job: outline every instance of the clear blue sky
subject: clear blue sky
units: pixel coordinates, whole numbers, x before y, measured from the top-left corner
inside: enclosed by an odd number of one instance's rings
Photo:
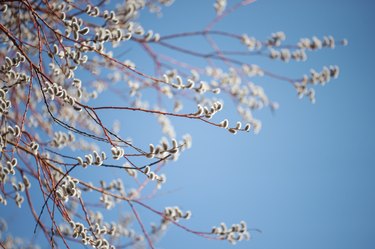
[[[252,240],[236,244],[235,249],[251,248],[256,249],[372,249],[375,245],[375,174],[374,117],[375,97],[374,66],[375,48],[374,44],[375,2],[368,0],[320,0],[310,1],[288,0],[258,0],[257,2],[239,10],[219,23],[216,28],[241,34],[246,33],[265,40],[272,32],[285,31],[289,43],[295,43],[302,37],[332,35],[337,38],[348,38],[349,46],[309,54],[309,60],[305,62],[284,64],[280,62],[272,62],[250,56],[246,61],[251,64],[259,63],[267,69],[293,77],[297,77],[313,68],[319,69],[324,65],[338,64],[341,70],[340,77],[325,86],[317,88],[317,102],[313,105],[306,100],[299,100],[293,88],[287,83],[267,78],[261,78],[254,80],[263,86],[270,98],[280,103],[280,108],[274,115],[266,109],[254,115],[262,120],[263,128],[259,135],[247,134],[231,135],[221,129],[216,129],[199,122],[174,120],[178,136],[190,131],[193,137],[193,148],[183,154],[178,162],[165,169],[169,180],[163,189],[166,194],[147,203],[159,208],[177,205],[186,210],[191,210],[194,217],[185,225],[197,230],[210,230],[212,225],[217,225],[222,221],[230,224],[245,220],[250,227],[261,229],[263,233],[252,233]],[[212,5],[214,1],[177,0],[172,7],[163,9],[163,18],[157,19],[146,13],[141,15],[141,21],[146,29],[151,28],[163,35],[177,32],[201,30],[214,16]],[[159,243],[156,248],[213,248],[218,249],[233,247],[225,241],[208,241],[177,228],[171,228]],[[130,134],[138,129],[150,132],[136,138],[139,144],[149,144],[149,137],[154,137],[153,128],[148,126],[148,117],[139,115],[139,120],[132,121],[124,116],[124,126]],[[17,223],[10,224],[10,230],[32,231],[34,223],[25,223],[22,230]],[[228,111],[225,117],[234,120],[239,118]],[[157,222],[159,218],[145,212],[145,216]],[[189,46],[198,46],[192,41]],[[130,52],[136,62],[135,55]]]
[[[374,1],[340,1],[336,0],[300,1],[295,0],[283,1],[259,0],[225,19],[216,28],[225,30],[253,35],[259,39],[266,39],[270,33],[282,30],[286,33],[289,43],[295,43],[302,37],[321,36],[330,34],[339,39],[348,38],[349,46],[309,54],[309,60],[304,63],[273,63],[260,60],[263,66],[273,71],[296,77],[312,68],[318,69],[325,65],[336,64],[340,66],[341,74],[339,78],[325,86],[317,88],[317,101],[315,105],[297,98],[294,90],[286,83],[269,79],[259,79],[255,82],[262,84],[272,99],[279,101],[281,106],[274,116],[266,110],[255,114],[263,120],[263,131],[258,135],[243,135],[232,136],[221,130],[216,130],[201,124],[180,124],[179,132],[191,131],[193,138],[193,148],[184,155],[175,167],[168,168],[168,189],[181,188],[176,192],[160,199],[161,204],[177,204],[194,212],[191,227],[203,230],[222,221],[231,224],[243,219],[251,226],[263,230],[263,234],[253,233],[252,241],[239,243],[235,248],[272,249],[326,249],[375,248],[375,205],[374,192],[375,188],[374,129],[374,65]],[[152,18],[144,18],[145,27],[151,27],[163,34],[189,30],[199,30],[213,18],[212,1],[176,1],[172,8],[164,9],[164,17],[157,22]],[[207,241],[174,228],[168,232],[157,248],[232,248],[228,243]],[[246,60],[250,63],[258,63],[258,57]],[[215,151],[216,156],[207,156]]]

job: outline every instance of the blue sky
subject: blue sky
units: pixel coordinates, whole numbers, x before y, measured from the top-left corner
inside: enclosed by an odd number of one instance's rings
[[[178,124],[178,130],[182,132],[190,131],[193,136],[193,148],[184,155],[175,167],[168,168],[168,189],[179,188],[176,192],[157,200],[162,203],[175,203],[194,212],[189,226],[201,230],[224,221],[230,224],[245,219],[251,227],[262,229],[263,234],[253,233],[252,241],[239,243],[236,248],[272,249],[281,248],[296,249],[373,248],[375,241],[375,203],[373,192],[375,188],[374,137],[373,120],[374,94],[373,61],[375,53],[373,42],[374,3],[370,1],[274,1],[260,0],[225,18],[216,28],[239,33],[246,33],[265,40],[272,32],[285,31],[289,43],[295,43],[302,37],[332,35],[338,39],[345,38],[349,39],[349,46],[309,54],[309,61],[302,63],[276,63],[257,58],[247,58],[247,63],[259,63],[270,70],[293,77],[297,77],[313,68],[319,69],[324,65],[339,64],[341,71],[339,79],[317,89],[317,102],[313,105],[307,101],[298,99],[293,88],[286,83],[266,78],[255,81],[263,86],[270,97],[280,103],[280,108],[274,115],[266,110],[255,114],[264,122],[262,132],[258,135],[240,134],[236,136],[196,123]],[[165,9],[163,18],[156,22],[150,17],[144,17],[144,25],[165,34],[187,30],[200,30],[213,18],[212,1],[176,1],[173,7]],[[178,229],[171,229],[159,244],[159,248],[232,248],[228,243],[208,241],[186,233]]]
[[[192,211],[194,217],[186,225],[193,229],[206,231],[223,221],[230,224],[245,220],[249,227],[261,229],[262,233],[253,232],[251,241],[241,242],[234,248],[271,249],[331,249],[374,248],[375,240],[375,181],[374,110],[375,104],[374,61],[375,51],[373,26],[375,5],[373,1],[357,0],[296,1],[260,0],[225,18],[214,28],[241,34],[246,33],[261,40],[267,39],[272,32],[283,31],[287,34],[287,43],[295,43],[302,37],[332,35],[338,39],[345,38],[349,39],[349,46],[310,53],[308,62],[275,62],[256,57],[242,59],[251,64],[259,64],[271,71],[297,78],[312,68],[319,69],[326,65],[339,65],[341,70],[339,78],[317,89],[317,103],[313,105],[305,99],[299,101],[293,88],[287,83],[267,78],[258,78],[253,81],[263,86],[269,97],[280,103],[280,108],[275,114],[265,109],[254,114],[262,120],[263,128],[260,134],[238,134],[234,136],[223,130],[206,125],[200,122],[172,119],[179,136],[188,132],[193,136],[193,148],[180,156],[180,160],[165,168],[169,180],[162,190],[164,194],[147,202],[160,210],[167,206],[179,205],[182,209]],[[163,18],[159,19],[145,12],[140,19],[146,29],[153,29],[163,35],[184,31],[202,30],[214,17],[213,1],[199,1],[177,0],[171,7],[163,9]],[[209,241],[179,229],[171,227],[156,248],[233,248],[227,241]],[[148,124],[152,117],[134,114],[135,119],[116,113],[107,119],[123,117],[123,128],[130,134],[134,134],[138,144],[157,143],[157,128]],[[25,232],[33,228],[34,222],[25,222],[21,229],[18,223],[9,224],[11,230]],[[227,108],[219,118],[238,119],[229,102],[225,102]],[[156,222],[160,219],[142,209],[142,215]],[[202,49],[200,41],[193,40],[185,45]],[[142,54],[137,55],[135,50],[128,55],[136,61],[142,59]],[[203,66],[203,62],[184,56],[184,60]],[[152,72],[148,61],[137,68]],[[109,171],[109,176],[116,176],[117,171]],[[15,214],[8,210],[12,221]]]

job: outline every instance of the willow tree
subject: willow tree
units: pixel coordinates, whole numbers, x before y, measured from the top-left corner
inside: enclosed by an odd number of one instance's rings
[[[287,82],[294,89],[299,97],[315,101],[315,88],[328,82],[339,75],[338,66],[325,66],[318,71],[312,70],[305,75],[290,76],[280,75],[256,65],[253,61],[240,61],[237,56],[253,54],[282,62],[307,60],[307,53],[346,44],[346,40],[336,41],[332,36],[303,38],[297,44],[287,44],[284,32],[271,33],[268,39],[261,40],[246,34],[240,34],[215,29],[216,24],[229,14],[254,2],[250,0],[239,1],[228,7],[225,0],[213,2],[216,16],[203,30],[166,34],[161,34],[144,26],[140,17],[145,10],[159,15],[163,8],[172,5],[173,0],[128,0],[117,5],[106,1],[60,0],[21,0],[0,2],[0,138],[1,150],[0,173],[0,202],[2,210],[15,206],[24,209],[22,215],[32,215],[35,221],[35,232],[41,232],[51,247],[77,248],[77,243],[97,248],[124,248],[133,246],[154,248],[154,244],[170,226],[176,226],[189,233],[209,239],[226,240],[233,243],[250,238],[250,230],[244,220],[230,226],[224,223],[208,225],[205,232],[189,229],[191,211],[172,206],[159,211],[145,203],[167,182],[163,170],[171,161],[175,161],[192,146],[192,136],[176,134],[171,117],[193,122],[231,133],[259,133],[262,123],[253,116],[253,111],[267,107],[276,110],[279,104],[270,100],[261,86],[253,82],[267,77]],[[108,120],[110,114],[126,116],[134,112],[155,117],[155,123],[160,125],[162,136],[159,142],[142,143],[121,132],[121,122]],[[6,231],[6,215],[0,219],[0,244],[6,248],[23,248],[31,245]],[[237,120],[219,120],[214,116],[224,109],[223,97],[230,97],[236,105]],[[188,39],[200,37],[212,50],[193,49],[173,44],[174,39]],[[105,168],[116,168],[119,178],[108,182],[97,177],[87,180],[87,174]],[[128,58],[126,49],[130,43],[144,50],[145,57],[134,62]],[[243,45],[236,51],[218,45],[219,38]],[[106,220],[106,214],[120,208],[122,215],[115,221]],[[196,57],[196,65],[174,58],[176,54]],[[143,212],[155,213],[154,223],[150,225],[141,218]],[[154,70],[146,70],[143,61],[152,60]],[[112,95],[122,101],[114,101],[107,97]]]

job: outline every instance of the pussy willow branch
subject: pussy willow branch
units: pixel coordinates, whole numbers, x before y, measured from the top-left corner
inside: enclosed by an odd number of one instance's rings
[[[136,199],[130,199],[122,195],[118,195],[100,188],[96,187],[91,184],[82,181],[79,183],[88,188],[98,192],[104,194],[114,197],[114,198],[123,200],[128,202],[132,202],[136,203],[165,218],[164,214],[139,201]],[[66,174],[76,167],[71,168],[66,172],[64,172],[52,164],[47,161],[44,163],[53,169],[63,175],[59,182],[47,197],[44,205],[47,206],[47,202],[54,192],[61,181],[69,174]],[[209,235],[208,237],[204,234],[211,234],[208,232],[200,232],[192,230],[172,220],[168,220],[175,225],[185,230],[195,234],[201,236],[212,239]],[[7,142],[26,153],[34,156],[33,152],[29,149],[18,144],[19,145],[15,144],[12,140]],[[43,225],[40,221],[41,216],[44,208],[42,207],[41,213],[37,216],[34,210],[34,214],[37,224],[35,228],[36,230],[37,225]],[[44,160],[44,157],[36,156],[40,160]],[[69,217],[66,218],[70,219]]]

